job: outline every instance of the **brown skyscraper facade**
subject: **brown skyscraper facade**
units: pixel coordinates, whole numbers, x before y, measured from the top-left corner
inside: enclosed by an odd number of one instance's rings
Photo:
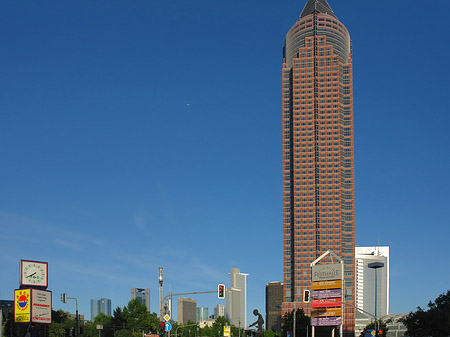
[[[353,144],[352,53],[350,36],[345,26],[339,21],[326,0],[308,0],[298,20],[287,34],[283,52],[282,98],[283,110],[283,191],[284,289],[283,312],[302,307],[308,316],[311,312],[311,303],[303,303],[303,290],[311,288],[311,262],[329,249],[344,259],[344,301],[354,305],[354,248],[355,244],[354,217],[354,167]],[[344,308],[343,332],[347,335],[354,335],[354,308],[346,304]]]

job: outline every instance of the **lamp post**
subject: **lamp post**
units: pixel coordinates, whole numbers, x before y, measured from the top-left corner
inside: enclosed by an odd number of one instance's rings
[[[377,311],[377,269],[384,267],[384,263],[380,262],[372,262],[374,263],[369,263],[368,266],[369,268],[374,269],[375,273],[375,310],[374,314],[375,318],[375,331],[377,337],[378,335],[378,329],[377,324],[378,326]]]
[[[162,299],[163,291],[163,268],[159,266],[158,271],[159,290],[160,309],[160,319],[162,322],[163,312],[163,297]]]

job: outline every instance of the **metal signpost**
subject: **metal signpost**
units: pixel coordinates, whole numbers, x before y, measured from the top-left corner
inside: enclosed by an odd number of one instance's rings
[[[312,272],[312,288],[311,299],[312,309],[311,316],[312,336],[314,337],[315,333],[315,327],[324,326],[335,327],[340,326],[340,332],[342,335],[343,313],[342,307],[343,289],[343,260],[329,249],[311,264]],[[337,260],[337,263],[321,264],[317,264],[328,255]],[[332,335],[334,337],[335,328]]]

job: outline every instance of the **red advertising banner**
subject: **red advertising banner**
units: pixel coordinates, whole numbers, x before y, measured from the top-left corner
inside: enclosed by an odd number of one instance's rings
[[[333,299],[333,301],[325,299],[313,299],[312,302],[312,308],[316,308],[333,307],[340,307],[341,305],[341,299],[339,298],[335,298],[337,299]]]

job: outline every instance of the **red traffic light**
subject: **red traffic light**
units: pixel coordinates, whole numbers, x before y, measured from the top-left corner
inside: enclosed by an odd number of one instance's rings
[[[223,284],[218,284],[218,288],[217,292],[219,300],[220,299],[225,299],[225,285]]]
[[[380,329],[378,332],[380,334],[384,333],[382,332],[384,331]]]
[[[165,323],[164,322],[160,322],[160,329],[161,331],[165,331]]]

